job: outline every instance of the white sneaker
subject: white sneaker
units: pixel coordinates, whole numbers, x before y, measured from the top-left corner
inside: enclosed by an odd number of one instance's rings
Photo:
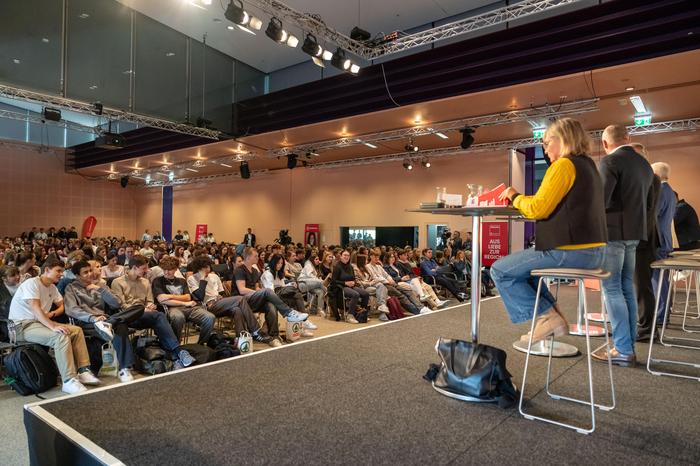
[[[317,314],[319,318],[325,318],[326,316],[326,312],[322,310],[318,310]]]
[[[439,300],[439,298],[436,302],[436,303],[438,307],[442,307],[443,306],[449,302],[448,300]]]
[[[426,294],[423,295],[421,295],[419,299],[420,299],[421,303],[422,302],[428,301],[430,298],[430,296]]]
[[[432,310],[429,308],[424,306],[423,309],[422,307],[419,314],[427,314],[432,313]]]
[[[314,335],[314,334],[311,330],[306,328],[302,328],[300,335],[303,337],[313,337]]]
[[[308,318],[308,314],[306,313],[301,313],[295,310],[291,310],[287,315],[286,317],[289,322],[297,322],[304,321]]]
[[[69,394],[75,394],[87,391],[87,388],[76,378],[72,378],[68,381],[63,383],[62,388],[62,392]]]
[[[112,326],[110,323],[103,321],[94,322],[94,327],[98,334],[106,341],[112,341],[114,337]]]
[[[352,314],[347,314],[346,317],[346,322],[352,324],[360,324]]]
[[[100,380],[90,371],[88,370],[78,374],[78,379],[81,384],[86,385],[100,385]]]
[[[305,329],[312,330],[316,330],[318,327],[309,320],[305,320],[302,324],[302,328]]]
[[[134,378],[130,369],[129,368],[126,368],[119,370],[118,375],[120,382],[125,383],[130,382],[134,380]]]
[[[381,321],[388,321],[390,320],[387,314],[380,314],[379,319]]]
[[[280,338],[274,338],[269,344],[270,346],[274,348],[283,346],[282,342],[278,339]]]
[[[381,313],[387,314],[390,313],[388,306],[386,304],[382,304],[378,306],[378,311]]]

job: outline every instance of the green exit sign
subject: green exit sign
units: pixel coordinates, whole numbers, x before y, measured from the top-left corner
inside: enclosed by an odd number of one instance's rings
[[[546,129],[544,128],[535,128],[537,129],[533,129],[533,138],[536,139],[542,139],[544,136]]]
[[[635,114],[634,118],[634,122],[635,126],[643,126],[650,125],[652,121],[652,117],[651,113],[645,113],[641,114]]]

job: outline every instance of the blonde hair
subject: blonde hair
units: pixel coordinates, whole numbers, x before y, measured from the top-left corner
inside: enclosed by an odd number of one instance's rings
[[[571,118],[561,118],[552,123],[547,129],[545,133],[545,137],[549,135],[556,136],[561,140],[562,155],[578,155],[589,154],[591,149],[591,143],[588,135],[579,121]]]
[[[670,165],[664,162],[656,162],[651,165],[654,173],[663,181],[668,181],[670,176]]]

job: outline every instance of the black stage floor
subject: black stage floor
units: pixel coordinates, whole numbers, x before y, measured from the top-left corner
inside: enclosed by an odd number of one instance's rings
[[[700,415],[698,382],[650,375],[642,365],[632,369],[614,368],[618,406],[611,412],[597,412],[597,431],[588,436],[536,421],[524,420],[516,410],[501,410],[497,406],[456,401],[436,393],[422,377],[430,363],[437,362],[434,346],[438,336],[468,339],[468,305],[457,308],[273,350],[69,398],[41,403],[25,415],[34,460],[42,464],[67,464],[65,436],[70,436],[65,424],[107,452],[102,461],[141,465],[332,464],[587,464],[625,462],[636,464],[700,464]],[[500,298],[482,303],[481,341],[508,350],[508,368],[520,386],[525,355],[512,349],[510,344],[528,329],[509,324]],[[590,412],[584,407],[551,401],[543,391],[546,358],[535,358],[526,392],[535,410],[554,408],[564,417],[585,421]],[[587,396],[586,361],[580,356],[555,360],[555,387],[578,397]],[[48,440],[36,416],[44,411],[55,417],[54,428],[64,433]],[[607,401],[606,366],[597,364],[594,373],[599,401]],[[574,290],[563,289],[560,302],[575,310]],[[686,359],[700,361],[700,353],[681,349]],[[584,337],[566,337],[567,341],[585,349]],[[639,356],[646,359],[647,344],[638,346]],[[598,294],[588,300],[596,304]]]

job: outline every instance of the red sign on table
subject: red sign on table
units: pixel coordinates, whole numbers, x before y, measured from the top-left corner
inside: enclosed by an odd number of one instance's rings
[[[489,267],[498,259],[508,254],[508,222],[482,222],[481,239],[482,265]]]
[[[201,239],[206,238],[208,230],[208,225],[206,224],[197,224],[195,230],[195,242],[199,242]]]

